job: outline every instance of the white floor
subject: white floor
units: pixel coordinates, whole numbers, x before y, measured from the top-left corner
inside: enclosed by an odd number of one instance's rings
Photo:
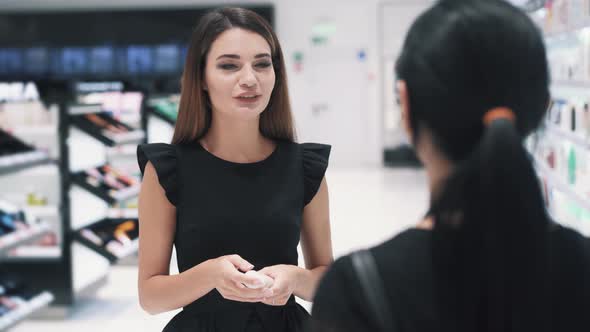
[[[416,223],[426,211],[428,197],[426,180],[423,172],[411,169],[385,169],[330,169],[327,176],[330,195],[332,234],[334,253],[337,257],[356,249],[373,245],[382,242],[402,230]],[[131,331],[160,332],[167,322],[176,313],[172,312],[151,317],[139,307],[137,296],[137,268],[130,266],[113,266],[109,275],[109,283],[93,297],[78,303],[67,320],[44,320],[26,321],[14,328],[13,332],[76,332]],[[304,304],[308,309],[310,304]]]

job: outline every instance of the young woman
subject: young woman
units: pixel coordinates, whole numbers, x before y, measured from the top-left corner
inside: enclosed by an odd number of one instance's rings
[[[383,288],[388,312],[380,312],[385,306],[372,310],[361,283],[367,272],[356,273],[357,256],[348,256],[338,259],[322,281],[316,295],[312,315],[316,331],[380,331],[379,322],[391,319],[390,331],[411,332],[437,331],[470,332],[588,331],[590,327],[590,246],[587,239],[575,232],[552,222],[547,214],[535,170],[521,141],[542,122],[550,99],[548,66],[542,35],[526,14],[502,0],[440,0],[414,22],[408,34],[396,67],[403,122],[429,178],[432,205],[426,217],[419,225],[370,250],[379,277]]]
[[[142,308],[152,314],[183,308],[163,331],[209,331],[224,332],[247,331],[302,331],[310,316],[295,301],[295,296],[310,301],[320,278],[332,260],[328,206],[328,191],[324,177],[331,148],[325,144],[296,144],[290,108],[283,55],[277,38],[268,23],[252,11],[235,8],[224,8],[210,13],[201,18],[192,36],[182,79],[182,91],[179,114],[172,144],[147,144],[138,147],[138,161],[144,176],[139,200],[140,228],[139,263],[139,297]],[[176,248],[179,274],[169,276],[169,265],[173,244]],[[300,239],[307,269],[298,267],[298,244]]]

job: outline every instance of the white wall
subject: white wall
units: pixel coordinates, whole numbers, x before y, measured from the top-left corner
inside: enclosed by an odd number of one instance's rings
[[[295,0],[249,1],[145,0],[2,0],[0,4],[0,10],[36,9],[103,8],[173,7],[187,5],[256,4],[275,4],[276,31],[281,41],[287,63],[292,103],[299,135],[300,141],[318,141],[333,145],[332,166],[381,165],[384,137],[383,133],[381,91],[382,78],[379,50],[380,22],[378,18],[381,2],[391,3],[397,1],[363,0]],[[311,32],[315,23],[328,21],[334,24],[336,31],[328,47],[316,48],[311,41]],[[293,52],[302,52],[304,56],[302,73],[294,72]],[[327,102],[328,115],[322,117],[312,114],[312,107]],[[321,63],[331,63],[330,54],[341,57],[339,67],[334,66],[329,69]],[[366,51],[366,59],[362,61],[350,54],[356,49]],[[387,26],[395,26],[396,18],[392,17]],[[340,70],[348,67],[347,60],[351,70]],[[331,123],[327,127],[322,121]]]

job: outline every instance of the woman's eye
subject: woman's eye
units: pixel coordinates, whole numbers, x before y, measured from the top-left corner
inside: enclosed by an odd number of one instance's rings
[[[237,66],[233,64],[221,64],[217,66],[219,67],[217,68],[220,68],[224,70],[232,70],[237,68]]]
[[[271,66],[272,64],[269,62],[264,62],[256,64],[256,67],[261,68],[267,68]]]

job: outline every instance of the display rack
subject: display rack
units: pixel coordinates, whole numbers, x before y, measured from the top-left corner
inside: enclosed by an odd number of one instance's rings
[[[0,176],[4,177],[14,175],[19,172],[48,164],[57,164],[51,160],[46,152],[36,150],[33,146],[26,144],[8,133],[0,130],[0,134],[3,140],[3,144],[8,144],[9,149],[16,153],[4,153],[0,158]],[[11,289],[0,279],[0,295],[9,294],[13,297],[20,297],[20,303],[14,308],[0,315],[0,331],[6,330],[16,325],[43,308],[47,307],[54,299],[54,295],[48,291],[44,290],[22,293],[16,289]],[[4,272],[11,271],[10,267],[6,260],[6,256],[14,249],[33,243],[50,232],[51,228],[47,222],[36,220],[28,220],[26,228],[18,228],[0,236],[0,278]],[[41,289],[47,289],[42,284],[30,283]],[[10,283],[14,286],[14,282]]]
[[[118,176],[116,171],[110,166],[101,165],[94,169],[93,173],[86,171],[71,172],[68,165],[68,174],[64,177],[67,181],[61,190],[67,193],[73,184],[82,188],[111,205],[138,197],[140,186],[139,180],[126,177],[124,182],[122,176]],[[118,140],[113,136],[108,137],[97,128],[93,128],[91,122],[85,122],[79,117],[87,115],[105,114],[95,105],[67,104],[60,108],[60,119],[65,119],[64,127],[60,140],[64,140],[64,150],[68,147],[66,142],[69,134],[68,128],[75,127],[85,132],[107,146],[114,146],[132,143],[141,144],[145,139],[145,132],[141,129],[136,130],[108,116],[101,117],[110,125],[115,125],[126,129],[133,136],[133,140],[125,139]],[[137,252],[137,241],[131,241],[126,246],[117,247],[118,250],[113,249],[113,244],[104,243],[100,244],[89,240],[90,234],[94,234],[95,230],[106,223],[111,224],[115,228],[118,223],[124,223],[126,219],[104,219],[79,229],[73,229],[70,222],[67,228],[71,233],[71,239],[84,245],[114,263],[119,259]],[[63,159],[69,159],[69,151],[62,155],[62,163],[67,161]],[[122,188],[110,187],[106,185],[114,182]],[[135,220],[135,231],[138,226],[137,220]],[[112,243],[117,243],[114,238]],[[95,177],[89,176],[95,173]]]
[[[553,188],[557,190],[567,196],[569,200],[570,200],[584,209],[590,211],[590,202],[581,195],[575,191],[564,181],[560,179],[554,174],[555,172],[547,167],[542,161],[535,160],[535,168],[540,177],[546,181],[549,187]]]
[[[588,172],[587,161],[590,157],[590,113],[588,113],[588,102],[590,102],[590,10],[590,1],[584,0],[569,1],[563,0],[549,5],[530,14],[543,31],[546,42],[552,80],[551,93],[554,103],[541,129],[533,137],[529,149],[534,158],[536,170],[543,184],[548,211],[555,221],[573,228],[586,235],[590,235],[590,183],[585,181]]]
[[[139,144],[146,141],[145,130],[134,128],[115,119],[99,105],[80,104],[76,97],[75,82],[61,83],[57,82],[55,89],[62,89],[53,102],[57,105],[59,116],[57,132],[59,152],[59,161],[55,163],[59,170],[60,204],[57,212],[60,223],[60,255],[56,257],[31,256],[23,257],[7,257],[0,265],[0,272],[7,271],[22,277],[23,282],[47,290],[52,293],[42,293],[39,298],[32,299],[31,306],[18,313],[0,321],[0,330],[12,326],[27,314],[38,310],[47,300],[49,294],[52,302],[47,314],[40,316],[61,316],[68,315],[72,307],[80,298],[89,296],[105,285],[108,279],[109,264],[115,264],[128,261],[138,250],[138,231],[139,223],[136,214],[134,218],[111,216],[89,223],[79,229],[72,226],[72,190],[74,186],[78,187],[111,205],[123,202],[138,197],[140,185],[139,180],[116,169],[113,165],[103,164],[90,169],[73,171],[71,160],[73,156],[70,145],[73,132],[81,132],[107,147],[126,147],[130,144]],[[0,238],[0,260],[3,254],[23,244],[32,242],[43,235],[48,225],[41,224],[26,234],[15,234],[10,238],[4,239]],[[20,158],[18,166],[0,166],[0,176],[42,163],[52,162],[48,160],[27,160]],[[86,121],[86,115],[98,116],[108,126],[112,125],[124,131],[124,135],[112,135],[93,123]],[[82,275],[75,276],[75,266],[86,264],[90,259],[99,259],[100,263],[84,268]],[[105,233],[105,224],[117,231],[118,238],[126,242],[119,245]],[[93,241],[91,234],[99,234],[103,242]],[[142,104],[141,115],[145,112]],[[142,125],[144,120],[140,118]]]

